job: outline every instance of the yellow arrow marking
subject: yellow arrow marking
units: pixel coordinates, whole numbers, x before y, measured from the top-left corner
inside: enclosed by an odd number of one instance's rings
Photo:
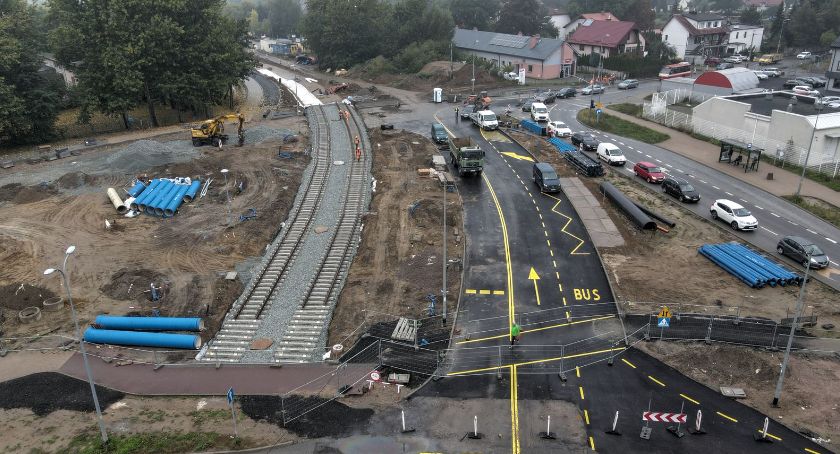
[[[533,281],[536,297],[537,305],[539,306],[541,304],[537,281],[540,279],[540,278],[533,267],[531,267],[528,279]]]
[[[529,156],[521,155],[518,154],[514,152],[501,152],[501,154],[512,158],[525,161],[534,162],[534,159]]]

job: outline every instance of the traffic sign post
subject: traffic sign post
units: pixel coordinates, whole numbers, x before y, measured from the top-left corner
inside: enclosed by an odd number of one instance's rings
[[[552,432],[550,431],[551,417],[549,414],[547,417],[547,428],[545,432],[540,432],[539,436],[543,439],[554,440],[556,439],[556,435]]]
[[[657,325],[660,329],[660,339],[663,339],[664,329],[670,327],[670,319],[672,315],[671,311],[667,306],[663,306],[657,316]]]
[[[681,423],[686,423],[686,414],[683,413],[685,402],[683,401],[681,405],[681,409],[679,414],[677,416],[677,426],[670,426],[666,429],[673,434],[678,438],[682,438],[685,434],[685,433],[681,431]]]
[[[238,434],[236,420],[236,416],[234,403],[235,397],[234,388],[230,387],[227,392],[227,400],[231,408],[234,434],[231,438],[237,438]]]

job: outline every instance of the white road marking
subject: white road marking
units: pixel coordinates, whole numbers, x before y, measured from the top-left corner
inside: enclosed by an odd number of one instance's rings
[[[637,153],[642,154],[642,151],[638,150],[635,150]]]
[[[771,212],[770,214],[774,216],[775,217],[780,218],[780,216],[776,214]]]
[[[674,169],[681,173],[684,173],[684,171],[680,169]]]
[[[662,163],[662,161],[658,159],[656,159],[654,160],[658,163]]]
[[[698,180],[702,183],[705,184],[707,184],[707,182],[701,179],[702,180]]]
[[[762,229],[776,236],[778,236],[778,234],[762,226],[758,226]]]
[[[729,196],[733,196],[735,195],[729,192],[725,192],[725,194],[727,194]]]
[[[756,205],[755,207],[758,209],[763,210],[765,209],[761,207]]]
[[[695,179],[697,178],[693,175],[689,174],[688,176],[691,178],[695,178]]]
[[[787,222],[793,225],[797,226],[800,225],[792,221],[788,220],[787,221]]]
[[[716,186],[713,185],[712,187],[717,190],[720,190],[720,188]]]
[[[628,149],[634,150],[635,149],[631,146],[627,146]]]
[[[623,146],[626,145],[622,142],[619,142],[617,143]]]
[[[664,164],[667,166],[665,167],[673,168],[673,166],[669,164]]]
[[[648,154],[646,154],[646,157],[651,158],[652,158],[652,156]]]
[[[741,202],[748,203],[748,201],[744,199],[740,198],[742,199],[739,199]]]
[[[825,239],[833,243],[833,244],[837,244],[838,242],[830,238],[828,238],[826,237]]]
[[[805,230],[813,234],[817,234],[818,233],[810,229],[807,229]]]

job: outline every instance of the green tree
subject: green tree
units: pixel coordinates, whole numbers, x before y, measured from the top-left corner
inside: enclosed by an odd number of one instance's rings
[[[295,0],[266,0],[268,10],[267,17],[267,26],[268,34],[273,37],[285,37],[297,32],[298,26],[303,14],[300,4]]]
[[[635,22],[638,29],[644,31],[654,29],[655,14],[650,0],[635,0],[630,4],[630,8],[618,16],[621,20]]]
[[[743,7],[743,3],[742,0],[711,0],[711,4],[715,11],[722,11],[729,15]]]
[[[786,24],[785,28],[790,35],[789,43],[801,47],[808,47],[818,45],[821,34],[826,30],[819,26],[819,11],[812,2],[804,2],[796,5],[791,12],[790,21]]]
[[[495,18],[499,16],[500,8],[500,4],[498,0],[453,0],[450,7],[455,24],[461,28],[467,29],[490,30],[494,24]]]
[[[741,11],[740,17],[740,21],[742,24],[753,25],[762,25],[762,17],[760,13],[754,5]]]
[[[820,44],[824,47],[829,47],[837,38],[837,33],[832,30],[827,30],[821,34],[820,39]]]
[[[308,45],[319,58],[319,65],[326,68],[348,67],[368,60],[380,54],[389,45],[388,40],[392,36],[391,8],[390,4],[382,0],[308,0],[306,13],[301,24],[301,31],[306,36]]]
[[[545,7],[536,0],[504,0],[500,12],[500,16],[495,28],[497,32],[512,34],[534,35],[539,34],[545,37],[555,37],[559,34],[555,26],[551,23]]]

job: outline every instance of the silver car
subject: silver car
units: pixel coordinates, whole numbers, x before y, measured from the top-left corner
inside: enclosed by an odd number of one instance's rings
[[[596,85],[591,85],[584,87],[580,92],[584,95],[596,94],[600,94],[604,92],[605,90],[603,86],[599,84],[594,84]]]
[[[639,81],[635,79],[625,79],[618,84],[617,88],[619,89],[623,89],[638,88],[639,84]]]

